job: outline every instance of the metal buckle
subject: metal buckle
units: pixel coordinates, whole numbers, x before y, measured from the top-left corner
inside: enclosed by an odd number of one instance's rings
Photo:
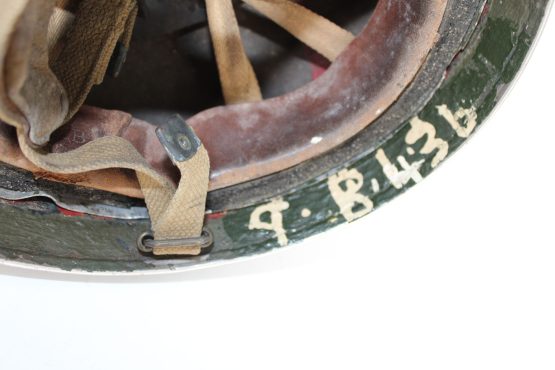
[[[213,233],[207,228],[203,228],[202,234],[198,237],[169,240],[154,240],[154,236],[149,232],[143,233],[137,240],[137,246],[139,250],[145,253],[154,253],[157,248],[161,248],[178,247],[182,248],[195,247],[200,247],[201,250],[208,248],[213,244]]]

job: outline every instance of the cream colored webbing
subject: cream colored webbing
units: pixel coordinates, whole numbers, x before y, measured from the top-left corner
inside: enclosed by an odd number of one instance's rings
[[[75,19],[75,15],[69,11],[61,8],[55,7],[49,22],[48,29],[47,37],[48,51],[51,58],[55,47],[57,46],[63,37],[68,31],[73,23]]]
[[[258,101],[262,100],[260,88],[252,66],[245,52],[233,6],[232,0],[205,0],[206,2],[209,26],[214,47],[224,98],[227,104]],[[330,21],[291,0],[242,0],[246,3],[276,23],[304,43],[331,61],[335,60],[355,38],[353,34]]]
[[[162,209],[162,214],[151,221],[155,240],[171,240],[197,237],[201,235],[203,229],[205,208],[209,179],[209,158],[205,147],[201,146],[196,154],[190,159],[185,162],[176,164],[181,173],[180,183],[171,201]],[[159,247],[152,252],[157,255],[198,255],[201,251],[201,247],[167,247],[163,248]],[[141,186],[145,186],[145,178],[141,182]]]
[[[331,61],[335,60],[355,38],[353,34],[301,5],[289,0],[242,0],[286,30],[298,39]]]
[[[209,159],[206,151],[202,145],[195,156],[187,161],[177,164],[181,174],[181,178],[177,191],[170,181],[153,170],[143,157],[137,151],[129,141],[119,137],[104,137],[84,145],[76,150],[64,153],[42,153],[30,147],[26,142],[24,131],[18,130],[18,137],[20,146],[25,156],[37,166],[53,173],[72,174],[109,168],[123,168],[135,170],[142,189],[151,219],[152,229],[156,240],[173,240],[200,236],[204,220],[205,205],[209,178]],[[196,255],[201,252],[200,247],[172,247],[170,248],[159,248],[154,252],[158,255],[180,254],[187,255]]]
[[[206,4],[209,26],[214,47],[224,98],[227,104],[232,104],[246,102],[261,101],[262,97],[257,79],[252,66],[245,52],[241,38],[239,28],[233,6],[232,0],[206,0]]]

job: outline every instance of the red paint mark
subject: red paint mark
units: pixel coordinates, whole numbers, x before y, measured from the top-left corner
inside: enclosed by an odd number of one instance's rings
[[[307,49],[308,60],[311,62],[312,72],[311,76],[312,80],[315,80],[325,73],[330,66],[330,62],[322,56],[316,52],[310,49]]]
[[[451,61],[445,72],[444,77],[445,78],[449,77],[453,67],[463,55],[463,54],[466,49],[463,48],[462,50],[458,51]],[[490,10],[490,6],[489,4],[485,4],[482,11],[478,24],[484,24],[487,20]]]
[[[208,214],[207,217],[207,219],[211,220],[215,220],[220,219],[226,216],[226,212],[220,212],[218,213]]]
[[[81,217],[85,215],[84,213],[72,211],[61,207],[60,206],[56,206],[60,213],[61,213],[65,216],[72,217]]]
[[[326,72],[327,68],[324,68],[315,64],[312,64],[312,80],[316,80],[318,78]]]

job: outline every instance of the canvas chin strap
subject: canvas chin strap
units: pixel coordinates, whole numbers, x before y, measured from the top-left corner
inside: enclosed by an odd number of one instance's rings
[[[47,104],[56,106],[56,101],[66,101],[59,123],[51,127],[61,125],[82,102],[92,85],[101,82],[110,61],[111,53],[118,41],[126,43],[130,38],[129,26],[134,20],[136,12],[135,0],[81,0],[77,8],[75,19],[66,11],[54,11],[55,23],[41,22],[41,29],[36,29],[34,24],[44,10],[45,5],[55,5],[53,0],[37,1],[5,0],[10,4],[3,4],[4,11],[0,14],[0,69],[9,72],[0,76],[0,120],[16,128],[19,145],[24,155],[36,166],[49,172],[61,174],[73,174],[109,168],[122,168],[134,170],[139,181],[151,219],[152,232],[140,240],[141,250],[150,252],[156,255],[198,255],[206,245],[203,230],[204,215],[209,176],[209,158],[204,146],[183,120],[177,117],[158,129],[157,133],[173,162],[180,170],[181,178],[177,187],[168,179],[154,170],[130,142],[120,137],[110,136],[100,138],[71,151],[63,153],[51,153],[39,147],[31,140],[29,118],[40,117],[44,111],[39,110],[34,114],[28,115],[13,97],[21,96],[24,103],[40,98]],[[36,82],[29,79],[39,76],[44,81],[56,81],[48,68],[48,53],[57,52],[56,61],[50,62],[68,92],[58,97],[45,95]],[[99,11],[107,16],[95,23],[89,15],[94,14],[93,5],[105,4]],[[60,47],[47,42],[47,27],[64,44]],[[30,50],[25,54],[13,48],[19,44]],[[67,29],[66,36],[57,26]],[[45,136],[49,137],[50,133],[46,127]],[[32,91],[27,91],[26,86],[33,87]],[[82,20],[81,13],[89,18]],[[47,61],[41,64],[36,61]]]
[[[134,170],[139,181],[151,219],[152,238],[159,243],[142,250],[151,252],[157,255],[199,255],[203,246],[201,242],[191,245],[191,239],[200,238],[203,230],[205,206],[209,179],[209,158],[206,150],[194,133],[180,117],[176,116],[165,125],[158,128],[157,133],[173,162],[180,169],[181,177],[177,188],[167,179],[154,170],[139,153],[129,141],[115,136],[106,136],[88,143],[72,151],[63,153],[46,153],[29,146],[24,130],[18,130],[18,140],[24,155],[37,166],[53,173],[66,174],[73,174],[109,168],[122,168]],[[144,246],[145,240],[140,240],[140,247]]]
[[[137,0],[4,0],[3,8],[8,10],[0,14],[0,69],[9,72],[0,76],[0,119],[16,128],[20,147],[24,155],[36,166],[52,173],[73,174],[110,168],[123,168],[135,171],[150,215],[152,231],[141,236],[138,242],[139,250],[157,255],[197,255],[212,242],[210,233],[203,228],[210,165],[207,151],[191,128],[178,115],[157,129],[158,136],[175,166],[180,170],[181,178],[176,188],[171,181],[154,170],[130,142],[120,137],[108,136],[97,139],[66,153],[50,153],[39,146],[47,143],[51,133],[75,114],[94,84],[100,83],[114,59],[113,52],[128,46],[137,10]],[[245,53],[233,7],[232,0],[206,0],[208,18],[224,96],[228,104],[258,101],[263,98],[252,66]],[[332,61],[341,53],[354,38],[352,34],[291,0],[243,0],[249,5],[281,26],[300,40]],[[116,55],[116,71],[125,56]],[[24,46],[27,53],[21,53],[17,46]],[[44,18],[44,14],[51,14],[50,21]],[[44,87],[49,87],[49,94],[45,94]]]

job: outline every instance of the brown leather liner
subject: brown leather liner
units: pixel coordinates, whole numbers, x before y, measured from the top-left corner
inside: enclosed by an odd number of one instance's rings
[[[211,188],[216,189],[256,178],[291,167],[314,156],[321,154],[349,139],[374,120],[393,103],[414,77],[435,42],[446,4],[446,0],[424,0],[400,1],[388,0],[379,3],[368,25],[352,44],[320,78],[298,90],[283,96],[257,103],[215,108],[201,113],[187,121],[204,141],[210,155],[212,167]]]
[[[212,171],[210,189],[218,189],[267,175],[293,166],[314,156],[321,154],[351,138],[373,121],[394,102],[412,80],[437,39],[437,32],[444,14],[447,0],[381,0],[376,8],[368,25],[350,46],[320,78],[298,90],[280,97],[261,102],[214,108],[200,113],[188,121],[202,139],[210,154]],[[154,127],[145,122],[133,119],[125,113],[85,107],[53,140],[52,151],[66,151],[98,137],[115,134],[128,138],[156,169],[174,179],[176,174],[154,133]],[[140,190],[133,176],[125,170],[94,171],[80,176],[54,176],[55,180],[74,183],[133,196],[140,196]],[[22,158],[14,144],[5,142],[10,139],[5,130],[0,130],[0,160],[37,172]]]

